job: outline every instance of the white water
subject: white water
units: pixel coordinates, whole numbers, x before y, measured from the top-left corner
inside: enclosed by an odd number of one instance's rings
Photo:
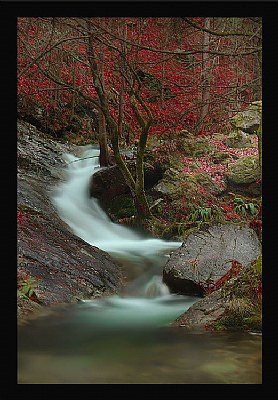
[[[92,174],[100,169],[98,160],[99,150],[90,145],[84,147],[83,155],[79,158],[71,154],[67,154],[63,157],[68,163],[67,171],[68,175],[67,180],[59,186],[52,200],[61,218],[68,224],[75,234],[90,244],[95,246],[111,254],[132,260],[152,259],[155,255],[171,251],[179,247],[182,243],[174,242],[168,242],[163,240],[151,238],[144,239],[140,235],[125,227],[112,222],[101,208],[98,203],[97,199],[89,198],[89,182]]]
[[[64,159],[68,163],[66,180],[57,187],[52,200],[60,216],[69,226],[75,234],[90,244],[107,252],[118,260],[128,260],[130,268],[137,268],[136,278],[124,289],[122,296],[114,296],[107,300],[91,300],[85,303],[81,307],[79,315],[87,318],[96,326],[110,327],[115,326],[129,327],[138,326],[161,326],[171,322],[194,303],[198,299],[188,296],[179,296],[170,294],[167,286],[162,282],[161,269],[167,258],[167,253],[179,247],[181,243],[168,241],[152,238],[145,238],[128,228],[112,222],[99,205],[98,200],[89,196],[89,185],[92,174],[99,170],[99,149],[92,146],[85,146],[80,158],[70,154],[64,155]],[[97,314],[97,309],[102,311]]]

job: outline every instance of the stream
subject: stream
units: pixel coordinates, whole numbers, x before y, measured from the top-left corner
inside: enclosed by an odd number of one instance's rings
[[[66,222],[75,234],[90,244],[98,247],[108,253],[122,265],[129,282],[119,294],[110,297],[84,301],[66,306],[55,307],[48,312],[18,327],[18,383],[129,383],[185,383],[189,384],[216,383],[261,383],[262,377],[261,367],[262,361],[262,337],[255,333],[192,333],[184,329],[171,327],[171,323],[200,298],[171,294],[166,285],[162,283],[162,269],[171,251],[179,247],[181,243],[146,237],[131,229],[112,222],[100,206],[97,200],[89,197],[89,183],[92,173],[99,170],[98,158],[99,148],[85,145],[80,158],[70,154],[63,155],[67,165],[65,180],[54,191],[51,199],[61,219]]]

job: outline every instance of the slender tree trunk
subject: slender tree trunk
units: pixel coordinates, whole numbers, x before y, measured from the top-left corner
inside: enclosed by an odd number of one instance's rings
[[[100,166],[108,166],[108,154],[107,133],[106,122],[104,113],[100,109],[99,111],[99,137],[100,155],[99,159],[100,163]],[[100,44],[99,63],[99,76],[100,84],[103,88],[104,86],[104,59],[103,61],[104,53],[104,47],[102,43]]]
[[[99,133],[98,137],[100,149],[100,157],[99,155],[100,166],[108,166],[108,154],[107,135],[106,122],[105,117],[102,111],[103,110],[99,110],[99,120],[98,118],[99,126]]]

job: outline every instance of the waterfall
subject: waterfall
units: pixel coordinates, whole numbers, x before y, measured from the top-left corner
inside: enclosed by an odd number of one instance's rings
[[[197,301],[197,297],[183,296],[170,294],[168,288],[162,281],[161,270],[169,256],[169,252],[179,247],[182,243],[152,238],[145,238],[131,229],[112,222],[99,204],[97,199],[89,197],[89,187],[92,174],[99,170],[99,149],[91,145],[85,146],[80,157],[68,153],[63,156],[67,164],[65,180],[56,188],[51,199],[61,219],[68,224],[74,233],[88,243],[105,251],[117,260],[124,263],[129,268],[137,267],[137,276],[133,277],[127,286],[122,289],[122,294],[113,296],[108,299],[102,299],[82,301],[79,306],[78,318],[84,318],[96,327],[112,327],[119,326],[123,327],[146,326],[159,326],[167,324],[172,321],[184,311]]]
[[[114,256],[136,261],[151,259],[162,253],[166,253],[179,247],[182,244],[178,242],[172,242],[154,238],[144,238],[137,233],[128,228],[112,222],[99,205],[98,200],[89,196],[89,185],[92,174],[100,169],[99,162],[99,149],[91,145],[85,146],[82,155],[79,157],[69,154],[64,155],[64,159],[67,163],[67,179],[59,185],[52,197],[52,201],[58,212],[62,220],[67,223],[74,233],[85,241],[105,251]]]

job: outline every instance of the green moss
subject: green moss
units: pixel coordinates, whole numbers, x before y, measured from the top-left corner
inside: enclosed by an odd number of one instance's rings
[[[225,314],[212,324],[211,328],[218,331],[225,330],[244,330],[242,331],[254,330],[261,331],[262,327],[262,305],[261,298],[256,293],[256,288],[260,287],[262,283],[262,258],[261,256],[248,268],[244,269],[233,283],[226,283],[221,290],[226,301],[224,305],[225,309]]]
[[[117,196],[110,201],[109,205],[106,210],[112,219],[112,220],[117,221],[120,219],[127,218],[132,216],[136,214],[136,210],[131,196],[128,194],[122,194],[124,195]]]
[[[193,135],[189,133],[186,137],[178,142],[178,149],[185,155],[189,157],[201,157],[205,154],[209,153],[211,150],[211,145],[207,138],[197,138]]]
[[[262,331],[262,315],[260,310],[255,310],[248,315],[249,316],[244,316],[240,314],[231,312],[227,313],[220,319],[215,322],[211,326],[214,330],[221,331],[229,330],[230,331]]]
[[[217,164],[223,163],[227,163],[231,161],[231,157],[230,156],[227,152],[215,151],[214,153],[213,151],[212,158],[214,163]]]
[[[230,168],[226,176],[228,180],[236,184],[243,184],[255,182],[259,178],[260,174],[259,167],[259,158],[256,156],[243,156],[234,163]]]

